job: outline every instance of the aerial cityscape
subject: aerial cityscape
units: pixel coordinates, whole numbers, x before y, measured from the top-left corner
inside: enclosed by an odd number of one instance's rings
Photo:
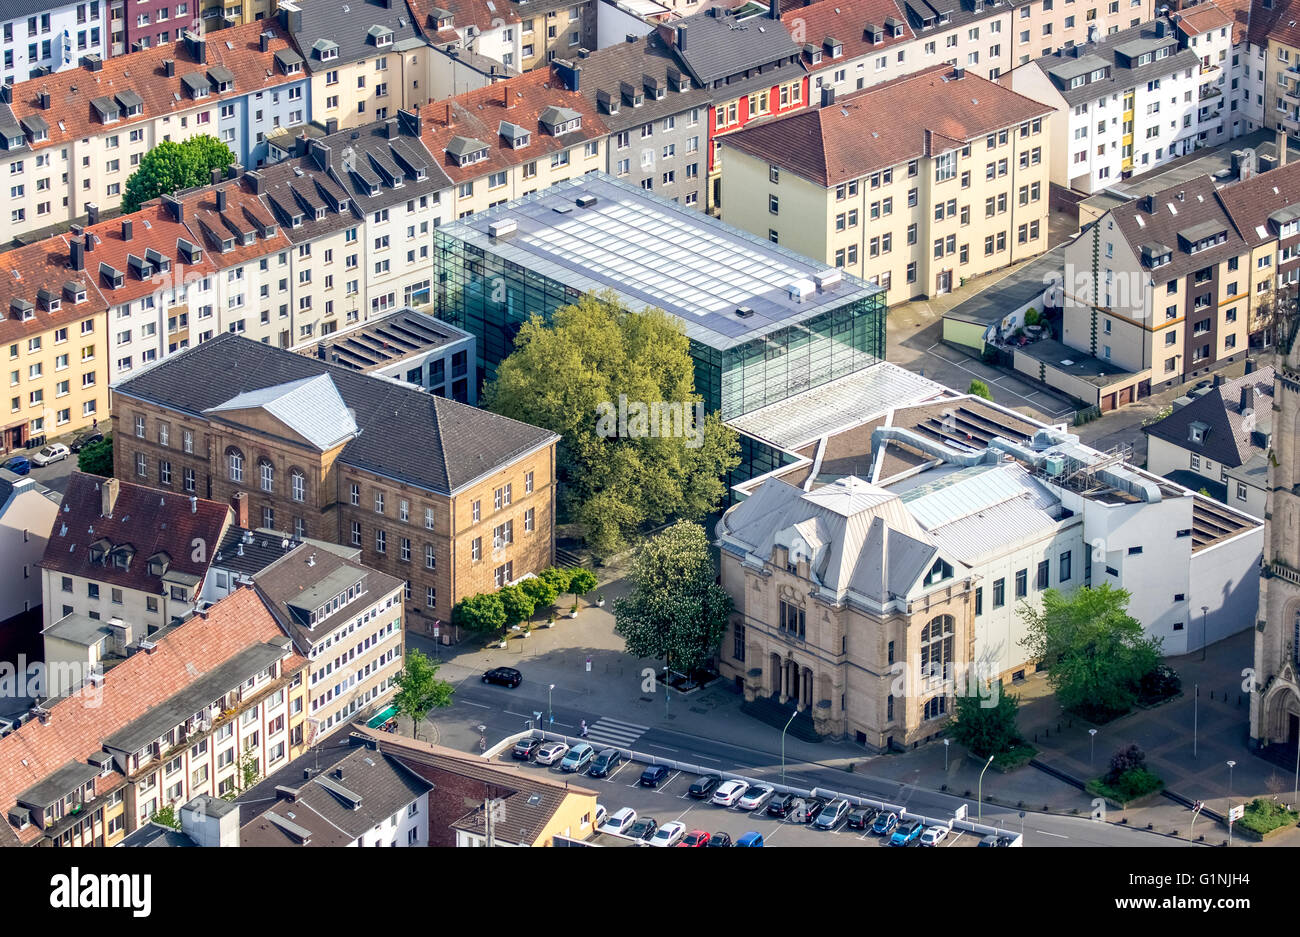
[[[1179,847],[1190,862],[1124,867],[1109,901],[1197,884],[1174,910],[1249,909],[1209,851],[1300,844],[1300,0],[435,0],[15,0],[0,10],[0,174],[11,186],[0,263],[0,348],[10,388],[0,450],[0,845],[96,847]],[[87,860],[49,881],[51,908],[106,907]]]

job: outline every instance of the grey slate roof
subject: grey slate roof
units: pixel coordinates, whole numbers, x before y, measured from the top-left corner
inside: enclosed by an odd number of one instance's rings
[[[702,85],[785,59],[799,59],[800,49],[783,24],[764,15],[752,16],[739,21],[731,11],[716,17],[707,11],[671,23],[677,29],[687,29],[686,50],[676,49],[674,53]]]
[[[294,41],[299,49],[312,49],[322,38],[338,45],[338,58],[323,62],[314,56],[308,56],[307,69],[313,72],[372,57],[392,49],[388,47],[378,48],[370,41],[369,32],[376,24],[392,32],[394,45],[420,36],[406,2],[393,2],[391,8],[366,0],[308,0],[299,4],[301,12],[301,27],[292,31]]]
[[[1163,419],[1144,428],[1144,432],[1178,447],[1219,463],[1226,468],[1237,468],[1267,450],[1255,443],[1242,407],[1243,391],[1247,391],[1246,401],[1254,412],[1255,429],[1266,434],[1271,428],[1274,371],[1272,367],[1263,367],[1251,373],[1215,386]],[[1205,427],[1201,443],[1191,441],[1190,426],[1195,421]]]
[[[1111,217],[1141,264],[1142,245],[1169,245],[1172,249],[1171,261],[1154,268],[1143,265],[1143,272],[1158,286],[1170,280],[1218,263],[1245,252],[1248,248],[1228,213],[1220,193],[1210,176],[1201,176],[1186,183],[1122,205],[1112,210]],[[1190,254],[1180,235],[1191,233],[1200,236],[1219,231],[1226,231],[1226,242]],[[1150,204],[1155,206],[1155,212],[1146,210]]]
[[[386,122],[377,122],[362,127],[341,131],[310,142],[306,157],[320,170],[326,170],[354,202],[358,216],[407,201],[424,194],[432,194],[451,186],[450,179],[417,137],[404,133],[392,139],[387,138]],[[372,156],[391,169],[401,169],[404,173],[403,186],[395,187],[376,170]],[[379,192],[372,196],[356,177],[379,183]],[[416,180],[414,170],[423,167],[425,179]]]
[[[1098,41],[1075,47],[1078,51],[1077,58],[1064,48],[1034,60],[1052,79],[1058,91],[1071,106],[1096,100],[1103,96],[1121,92],[1145,82],[1189,68],[1198,70],[1201,59],[1193,49],[1181,49],[1166,58],[1158,58],[1143,66],[1128,68],[1119,55],[1141,47],[1141,51],[1166,45],[1178,46],[1176,31],[1171,29],[1165,37],[1155,38],[1156,27],[1154,21],[1102,37]],[[1094,81],[1089,81],[1074,89],[1069,88],[1070,77],[1089,72],[1110,65],[1110,76]],[[1093,58],[1100,60],[1085,70],[1079,68],[1078,63],[1090,62]],[[1012,19],[1012,29],[1016,28],[1019,19]]]
[[[181,353],[114,387],[116,394],[153,401],[195,415],[240,393],[327,373],[363,431],[345,446],[340,457],[343,463],[445,494],[558,437],[551,432],[408,387],[227,333]]]
[[[653,120],[710,104],[713,96],[711,89],[702,87],[687,74],[688,90],[683,92],[670,79],[664,98],[658,101],[646,93],[641,107],[634,107],[621,100],[620,85],[625,81],[641,88],[641,76],[648,75],[662,80],[670,78],[670,70],[681,73],[676,58],[654,31],[633,43],[625,42],[595,51],[581,61],[582,69],[581,91],[589,100],[597,101],[597,91],[605,91],[621,103],[617,113],[607,113],[604,108],[599,108],[601,119],[611,131],[617,132]]]

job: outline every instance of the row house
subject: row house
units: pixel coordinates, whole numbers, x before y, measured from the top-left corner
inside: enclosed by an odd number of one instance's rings
[[[165,140],[181,141],[203,133],[221,138],[242,165],[255,165],[266,157],[265,137],[273,128],[307,116],[307,81],[301,63],[283,38],[264,35],[261,23],[224,31],[216,42],[187,34],[184,42],[84,66],[0,89],[0,172],[9,183],[10,232],[16,236],[83,218],[93,225],[102,213],[118,208],[128,179],[144,154]]]
[[[943,65],[848,95],[833,106],[812,109],[732,134],[722,140],[728,168],[723,177],[723,221],[885,288],[889,303],[948,292],[962,280],[1030,257],[1047,249],[1050,139],[1045,127],[1051,108],[968,72]]]
[[[83,57],[94,56],[102,59],[109,54],[108,0],[35,0],[8,9],[0,14],[0,81],[7,83],[23,81],[77,66]]]
[[[0,358],[6,366],[8,392],[0,421],[0,453],[25,449],[48,436],[60,435],[96,425],[99,418],[108,419],[110,351],[106,300],[94,286],[94,272],[86,270],[82,243],[75,238],[57,237],[3,253],[3,266],[11,273],[0,280]]]
[[[537,70],[423,109],[422,141],[452,185],[443,195],[445,219],[462,218],[529,193],[605,167],[609,130],[592,101],[581,93],[582,64],[557,60],[549,70]]]
[[[801,51],[779,18],[779,0],[771,0],[771,5],[764,13],[744,14],[716,7],[657,28],[660,39],[672,48],[674,56],[696,84],[713,95],[708,118],[709,147],[706,185],[706,210],[716,213],[721,203],[722,175],[719,136],[740,130],[753,122],[797,110],[809,104],[808,76],[801,62]]]
[[[546,568],[553,560],[555,434],[395,382],[225,333],[115,385],[115,467],[126,478],[138,458],[177,460],[171,490],[194,478],[193,494],[234,504],[243,499],[256,526],[361,548],[361,563],[404,581],[406,609],[426,630],[450,618],[451,607],[463,597],[494,589]],[[199,440],[191,454],[160,443],[154,426],[161,421],[171,424],[170,438],[189,431]]]
[[[166,806],[182,804],[198,795],[238,793],[263,774],[277,770],[305,750],[305,659],[296,652],[254,590],[243,589],[155,640],[130,641],[122,662],[72,694],[39,703],[16,730],[0,740],[0,806],[8,821],[0,826],[0,841],[7,845],[114,846]]]
[[[429,100],[441,100],[492,82],[499,74],[502,78],[517,75],[521,67],[523,44],[522,21],[513,5],[504,2],[499,5],[493,0],[406,0],[417,24],[436,54],[430,57]]]
[[[279,4],[278,22],[305,57],[311,84],[311,118],[321,124],[333,119],[339,128],[350,128],[395,116],[397,109],[414,109],[430,100],[430,75],[432,51],[403,0],[313,0],[300,4],[286,0]]]
[[[521,72],[536,69],[546,70],[554,60],[577,57],[582,49],[597,49],[597,22],[600,0],[503,0],[494,16],[503,18],[518,17],[520,24],[520,57],[517,66]]]
[[[149,487],[158,478],[176,490],[183,488],[183,479],[172,480],[170,462],[156,458],[124,475],[131,482],[73,472],[40,565],[46,629],[72,615],[130,630],[139,638],[147,638],[193,612],[210,565],[232,517],[227,506]],[[63,660],[80,665],[93,665],[102,659],[71,658],[62,651],[50,655],[55,642],[47,639],[47,661]],[[168,439],[169,425],[161,422],[155,427],[160,439]],[[193,444],[193,439],[168,440],[179,448]],[[50,695],[61,695],[63,689],[53,689]]]
[[[62,495],[29,475],[20,476],[0,467],[0,554],[5,556],[13,573],[0,586],[0,627],[21,627],[23,618],[41,604],[41,582],[37,572],[44,553],[49,531],[54,523]]]
[[[1092,228],[1065,249],[1066,268],[1090,272],[1066,283],[1062,342],[1111,363],[1137,383],[1137,397],[1192,380],[1244,358],[1254,329],[1255,343],[1262,345],[1277,301],[1279,285],[1288,290],[1300,275],[1300,217],[1291,206],[1300,200],[1300,169],[1293,163],[1220,189],[1205,175],[1122,205],[1103,215]]]
[[[1297,23],[1300,5],[1288,0],[1254,0],[1249,9],[1248,34],[1249,48],[1257,54],[1256,68],[1264,72],[1261,84],[1264,126],[1281,129],[1289,135],[1300,135],[1300,28]]]
[[[1171,19],[1162,17],[1151,23],[1127,29],[1084,46],[1072,46],[1013,70],[1005,81],[1013,89],[1052,106],[1055,111],[1051,124],[1053,140],[1052,183],[1092,195],[1114,182],[1151,169],[1195,150],[1202,133],[1219,141],[1226,136],[1221,129],[1223,66],[1230,49],[1230,28],[1226,20],[1200,36],[1181,35]]]
[[[696,82],[690,73],[681,68],[671,48],[656,31],[598,51],[579,61],[582,68],[580,90],[594,105],[609,133],[604,172],[688,206],[705,209],[709,142],[708,119],[714,92]]]

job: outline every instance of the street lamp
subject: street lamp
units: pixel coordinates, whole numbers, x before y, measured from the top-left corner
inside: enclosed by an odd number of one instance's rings
[[[487,728],[485,724],[479,724],[477,727],[480,734],[479,746],[481,752],[486,750],[486,739],[485,732]]]
[[[1098,730],[1095,728],[1089,728],[1090,742],[1090,772],[1093,768],[1095,763],[1095,737]]]
[[[798,712],[797,706],[783,728],[781,739],[782,759],[782,784],[785,785],[785,767],[786,763],[785,746],[785,740],[786,732]]]
[[[552,693],[555,688],[555,684],[549,684],[548,689],[548,726],[553,727],[554,721],[553,712],[551,703],[552,699]]]
[[[945,774],[948,770],[949,762],[949,753],[950,739],[945,738],[943,741],[945,756]]]
[[[982,779],[986,770],[991,764],[995,755],[990,755],[986,764],[982,770],[979,777],[978,794],[978,812],[979,822],[982,822]]]
[[[1208,641],[1207,620],[1208,606],[1203,605],[1201,608],[1203,613],[1202,646],[1202,661],[1206,661],[1206,645]]]
[[[1233,759],[1226,762],[1229,768],[1230,774],[1229,778],[1228,795],[1229,831],[1229,847],[1232,843],[1232,821],[1231,817],[1232,807],[1231,799],[1233,772],[1236,763]]]

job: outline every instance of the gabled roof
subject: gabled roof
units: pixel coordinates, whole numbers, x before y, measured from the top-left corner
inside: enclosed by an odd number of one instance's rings
[[[1179,20],[1176,25],[1178,30],[1188,36],[1194,36],[1233,25],[1233,18],[1214,3],[1206,1],[1179,9]]]
[[[1157,285],[1239,254],[1247,248],[1225,207],[1220,192],[1208,174],[1150,196],[1131,201],[1113,209],[1111,216],[1136,257],[1141,261],[1144,245],[1168,245],[1172,250],[1170,262],[1152,268],[1144,265],[1143,270]],[[1211,231],[1227,233],[1223,243],[1192,253],[1187,248],[1188,236]]]
[[[1270,8],[1260,0],[1253,0],[1250,7],[1248,22],[1248,39],[1254,45],[1266,47],[1270,38],[1294,48],[1300,45],[1300,26],[1295,25],[1300,21],[1300,2],[1296,0],[1273,0]]]
[[[677,57],[701,84],[706,84],[783,60],[798,59],[802,49],[795,43],[785,25],[763,14],[739,18],[731,11],[718,6],[676,21],[661,29],[679,34],[685,28],[687,38],[685,51],[678,46],[675,50]]]
[[[439,167],[443,160],[442,153],[436,158],[425,149],[419,136],[414,133],[416,116],[399,110],[397,117],[306,141],[306,155],[295,164],[307,173],[314,169],[327,174],[354,204],[359,215],[408,201],[423,194],[432,194],[450,186],[451,180]],[[387,174],[401,171],[400,179],[389,178]],[[424,179],[418,179],[419,170],[423,170]],[[395,135],[388,136],[391,125]],[[326,185],[327,194],[334,188]],[[372,184],[377,192],[371,195]]]
[[[78,693],[46,705],[48,721],[31,720],[0,740],[0,815],[14,807],[18,795],[74,762],[82,763],[103,749],[104,740],[247,649],[258,644],[285,640],[273,617],[251,589],[237,591],[211,607],[206,619],[197,617],[160,636],[152,653],[135,653],[104,675],[103,685],[92,693]],[[42,833],[34,824],[20,831],[7,822],[0,825],[0,844],[33,843]],[[292,654],[285,666],[293,670],[305,663],[301,657]]]
[[[0,343],[11,342],[69,324],[103,312],[109,305],[94,284],[94,270],[73,271],[71,267],[68,236],[55,236],[39,242],[0,253]],[[33,303],[33,318],[26,320],[16,318],[11,312],[11,304],[15,299]],[[62,299],[58,310],[47,310],[38,300],[38,292],[46,290]],[[86,291],[86,302],[74,304],[65,291],[65,283]]]
[[[826,186],[927,155],[936,155],[994,131],[1051,113],[1051,108],[967,71],[958,79],[949,66],[941,65],[844,96],[831,106],[803,111],[737,131],[722,138],[725,144]]]
[[[1264,367],[1243,376],[1212,386],[1208,391],[1157,422],[1144,427],[1144,432],[1177,447],[1220,463],[1225,468],[1236,468],[1265,451],[1252,440],[1253,431],[1267,432],[1272,422],[1272,400],[1274,388],[1274,368]],[[1201,442],[1191,440],[1191,428],[1195,422],[1201,431]],[[1253,411],[1249,417],[1243,410]],[[1243,396],[1248,406],[1243,408]]]
[[[1277,238],[1276,219],[1287,217],[1300,209],[1300,163],[1291,163],[1219,189],[1220,198],[1246,243],[1252,247]]]
[[[781,20],[787,27],[796,29],[806,45],[802,59],[809,71],[841,67],[845,61],[886,50],[910,41],[917,36],[912,27],[900,18],[898,4],[893,0],[827,0],[789,9],[782,13]],[[842,45],[842,55],[832,58],[824,43],[832,37]],[[866,31],[870,25],[880,29],[881,43],[871,42]],[[894,20],[902,30],[902,37],[894,37],[894,29],[885,26],[886,19]],[[822,51],[821,61],[814,65],[807,47]]]
[[[180,197],[184,219],[193,236],[192,240],[205,250],[207,261],[217,270],[239,266],[251,260],[288,249],[291,243],[273,212],[240,181],[232,180],[213,186],[207,186]],[[219,211],[217,207],[218,191],[225,193],[226,208]],[[232,250],[222,251],[222,242],[233,238]],[[248,233],[253,234],[253,242],[245,245],[243,236]]]
[[[314,376],[239,394],[221,404],[204,410],[206,414],[220,414],[255,409],[263,410],[321,451],[327,451],[354,437],[359,431],[352,414],[344,403],[329,375],[319,374]]]
[[[161,202],[150,202],[136,212],[86,228],[84,236],[94,237],[94,249],[85,253],[86,270],[110,307],[133,301],[185,282],[185,277],[205,274],[216,270],[208,255],[207,245],[199,243],[205,249],[197,264],[187,263],[177,244],[182,240],[194,242],[198,236],[189,227],[176,221]],[[129,261],[131,254],[142,258],[150,247],[170,262],[171,270],[165,273],[156,267],[151,274],[142,280]],[[121,287],[113,288],[101,270],[101,264],[106,264],[123,275]],[[124,239],[122,221],[132,222],[132,236],[130,242]]]
[[[315,376],[328,375],[361,431],[343,448],[340,461],[445,495],[528,452],[559,438],[551,432],[389,381],[224,332],[114,386],[115,395],[154,401],[196,416],[245,392],[261,390]]]
[[[634,42],[624,42],[593,51],[587,58],[581,60],[582,69],[580,91],[600,111],[600,118],[610,130],[615,132],[686,110],[707,105],[714,99],[712,90],[701,86],[684,70],[659,32],[652,32]],[[621,89],[624,82],[644,92],[643,81],[646,76],[666,83],[666,91],[662,100],[645,93],[640,107],[634,107],[623,99]],[[595,104],[601,91],[618,103],[618,113],[611,113]],[[674,76],[684,77],[687,83],[687,91],[680,91],[680,81],[674,83]]]
[[[111,586],[159,594],[165,589],[163,577],[149,573],[149,558],[161,553],[170,559],[165,575],[204,578],[231,514],[227,505],[200,499],[192,504],[189,497],[128,482],[117,482],[118,492],[111,515],[103,515],[102,488],[109,480],[74,471],[55,520],[41,564],[44,569],[83,577]],[[90,545],[103,542],[109,550],[128,546],[133,551],[126,570],[115,566],[110,555],[107,563],[92,562]],[[194,549],[196,539],[205,545],[201,552]]]
[[[299,49],[311,50],[322,40],[334,43],[338,50],[337,58],[322,60],[315,54],[306,54],[307,69],[312,73],[368,58],[376,54],[401,48],[412,42],[420,43],[420,34],[413,15],[404,2],[397,0],[387,4],[373,0],[307,0],[296,5],[300,16],[300,26],[291,32]],[[392,44],[378,48],[372,40],[370,32],[376,25],[392,33]],[[281,9],[280,21],[282,25],[289,23],[288,10]]]
[[[452,28],[458,33],[470,26],[476,26],[480,31],[519,23],[521,18],[515,4],[505,0],[407,0],[407,4],[415,17],[417,26],[426,33],[441,39],[435,27],[437,20],[449,12],[453,18]]]
[[[1100,37],[1096,42],[1060,49],[1033,60],[1053,82],[1057,91],[1071,105],[1094,101],[1104,94],[1116,93],[1142,83],[1191,68],[1199,69],[1200,57],[1194,49],[1182,48],[1176,30],[1163,18]],[[1163,47],[1175,49],[1170,55],[1139,66],[1136,57]],[[1109,67],[1111,73],[1093,80],[1090,73],[1102,67]],[[1081,74],[1088,78],[1078,87],[1070,88],[1071,79]],[[1079,63],[1085,60],[1098,60],[1081,68]],[[1164,37],[1156,35],[1160,27],[1166,28]]]

